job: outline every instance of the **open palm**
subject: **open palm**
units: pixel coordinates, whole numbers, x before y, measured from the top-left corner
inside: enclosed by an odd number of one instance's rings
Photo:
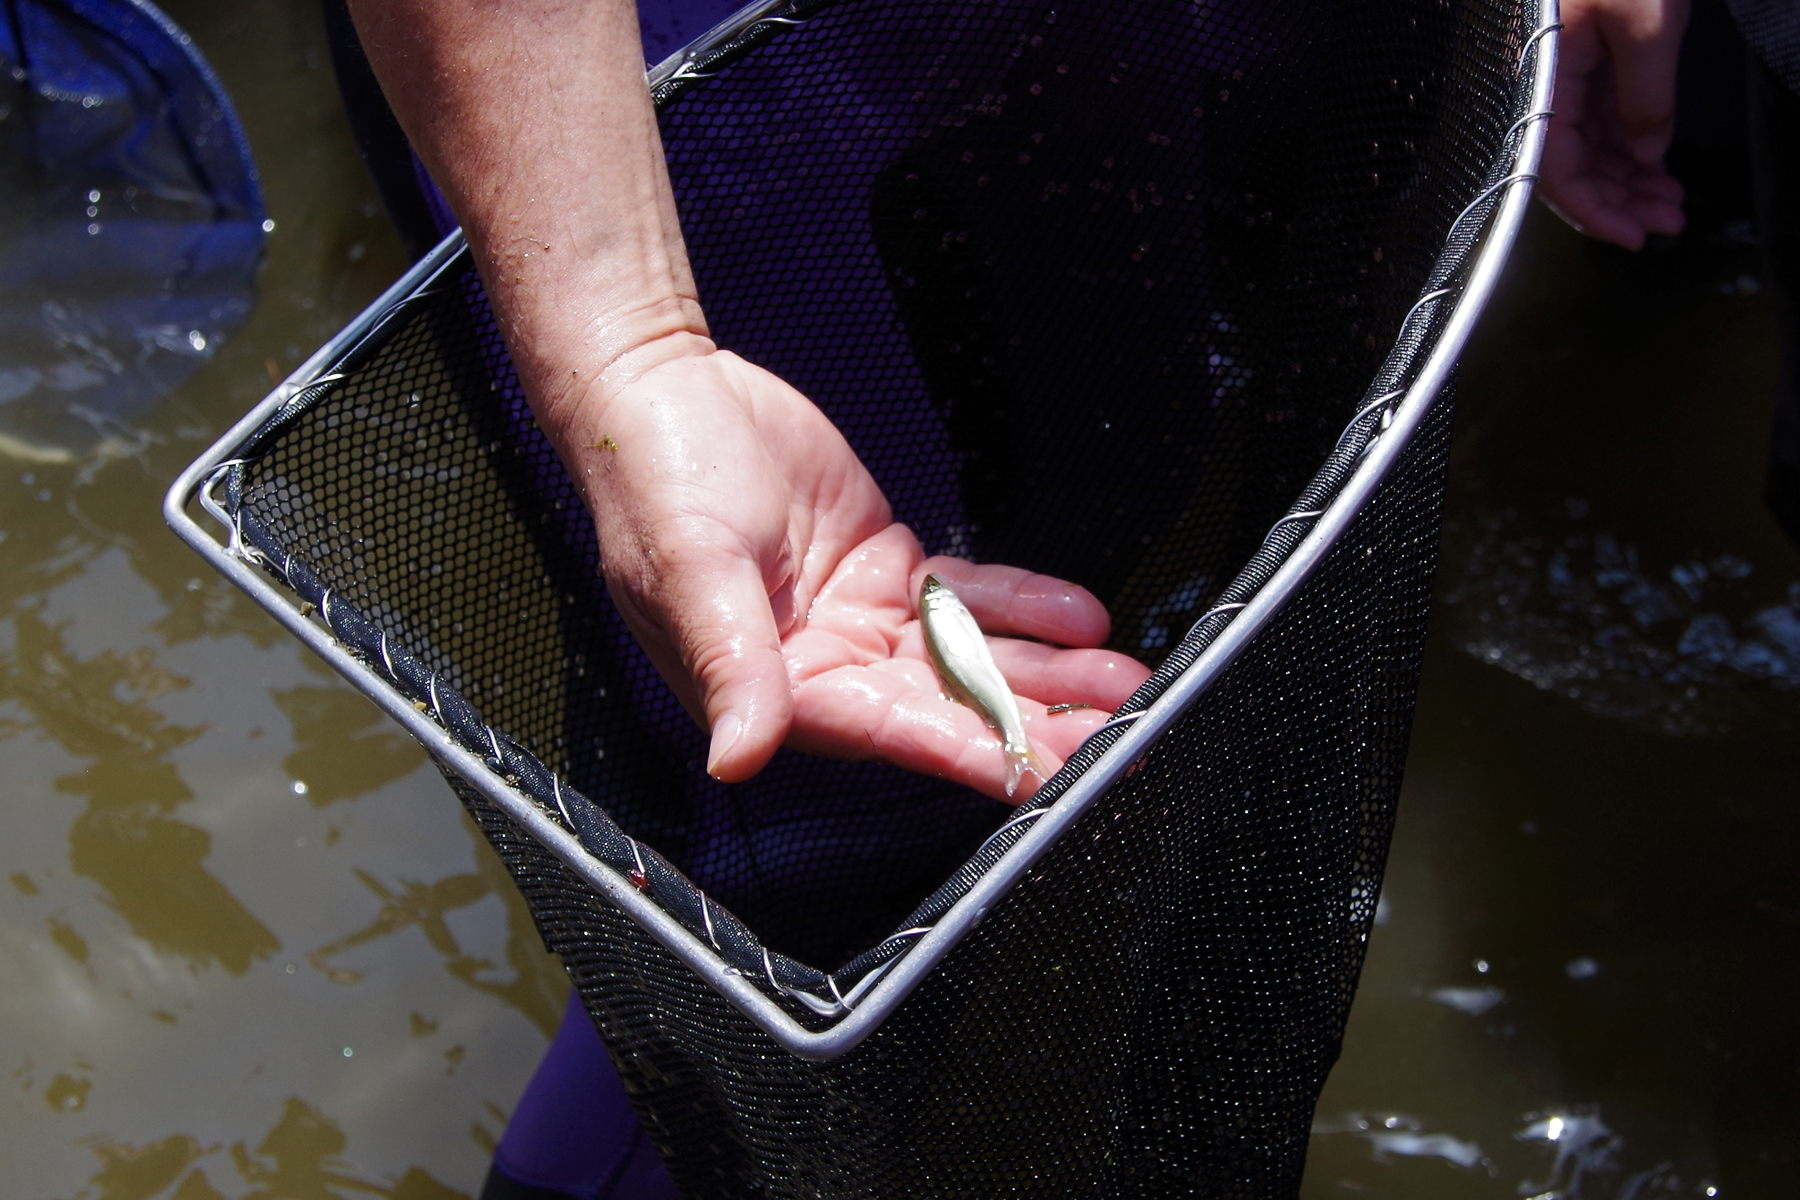
[[[877,758],[968,785],[996,799],[1024,800],[1043,782],[1028,775],[1021,789],[1008,798],[1002,742],[975,711],[945,697],[927,654],[916,608],[924,575],[934,572],[960,595],[986,633],[1019,635],[989,638],[994,659],[1018,698],[1028,735],[1046,773],[1052,772],[1148,675],[1147,667],[1121,654],[1093,648],[1108,634],[1108,615],[1095,597],[1073,584],[1005,566],[986,566],[944,557],[927,559],[910,529],[895,523],[847,554],[814,601],[806,623],[783,642],[794,689],[794,723],[788,742],[797,748],[837,758]],[[1060,703],[1094,706],[1050,715],[1045,706]],[[1059,650],[1046,640],[1078,647]]]
[[[932,568],[956,588],[987,632],[1037,640],[995,640],[995,659],[1021,700],[1029,734],[1049,771],[1148,675],[1147,669],[1125,656],[1094,649],[1109,632],[1105,608],[1084,589],[1019,570],[938,559],[927,563],[912,532],[895,523],[877,485],[828,418],[788,384],[734,355],[708,348],[659,361],[590,403],[571,406],[553,434],[595,514],[610,593],[665,679],[713,735],[707,770],[726,782],[750,777],[782,745],[845,760],[878,758],[1004,797],[1002,744],[976,713],[941,696],[919,632],[916,609],[919,581]],[[1046,717],[1044,705],[1082,702],[1096,707]]]

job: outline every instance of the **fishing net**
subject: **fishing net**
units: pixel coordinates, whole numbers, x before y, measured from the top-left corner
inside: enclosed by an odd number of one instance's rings
[[[143,448],[149,437],[132,424],[206,362],[248,313],[263,246],[265,211],[252,156],[226,93],[189,38],[148,0],[0,0],[0,308],[0,453],[38,462],[65,462]]]
[[[527,896],[547,944],[563,958],[677,1184],[690,1197],[1291,1195],[1298,1186],[1314,1101],[1337,1052],[1373,914],[1406,748],[1433,569],[1450,419],[1445,377],[1519,217],[1548,94],[1548,12],[1499,0],[875,4],[797,0],[748,12],[651,74],[684,226],[715,338],[795,384],[831,415],[928,550],[1016,564],[1086,584],[1114,614],[1114,645],[1158,667],[1146,686],[1021,810],[884,767],[781,756],[754,782],[725,789],[704,776],[705,745],[607,602],[590,519],[526,406],[461,241],[451,238],[183,477],[169,510],[179,529],[425,741]],[[180,511],[197,494],[229,532],[223,549]]]

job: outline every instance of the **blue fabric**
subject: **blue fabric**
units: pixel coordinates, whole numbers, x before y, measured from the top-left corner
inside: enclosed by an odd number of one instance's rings
[[[265,210],[250,152],[224,90],[187,36],[146,0],[0,0],[0,184],[0,447],[39,458],[76,458],[110,438],[133,440],[129,421],[185,380],[247,315],[263,246]]]

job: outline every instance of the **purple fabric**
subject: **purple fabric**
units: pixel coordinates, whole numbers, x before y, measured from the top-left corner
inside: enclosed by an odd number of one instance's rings
[[[603,590],[591,578],[584,606],[605,622],[646,750],[670,771],[662,785],[665,807],[684,813],[682,837],[657,845],[703,890],[750,925],[767,944],[828,969],[877,939],[1002,820],[1007,809],[967,789],[879,763],[830,762],[784,750],[755,779],[727,788],[704,774],[708,740],[658,673]],[[895,518],[918,534],[928,553],[968,553],[968,525],[959,496],[959,457],[913,359],[871,236],[865,231],[838,270],[812,269],[808,251],[747,241],[737,232],[733,182],[763,156],[755,144],[738,145],[715,128],[704,161],[671,143],[671,169],[686,235],[716,339],[799,387],[836,423],[891,502]],[[646,58],[661,58],[735,12],[729,0],[640,0]],[[570,779],[631,827],[613,772],[617,748],[603,744],[584,708],[571,702],[569,745],[592,746],[605,766]],[[496,329],[489,331],[483,348],[515,445],[535,440],[535,423]],[[592,526],[580,506],[557,503],[571,544],[593,544]],[[834,70],[835,111],[857,112],[860,78],[849,70]],[[417,170],[427,206],[446,234],[455,218],[421,167]],[[860,156],[858,171],[871,173],[905,141]],[[805,337],[792,336],[791,308],[807,319]],[[796,309],[791,293],[803,274],[807,300]],[[470,297],[477,312],[487,305],[475,284]],[[546,487],[567,486],[559,473]]]
[[[653,66],[692,42],[742,7],[738,0],[639,0],[637,4],[645,61]]]
[[[563,1192],[580,1200],[678,1200],[679,1194],[638,1122],[625,1091],[577,994],[572,991],[560,1028],[516,1108],[495,1153],[494,1167],[516,1182]]]
[[[627,677],[632,709],[654,754],[673,768],[670,786],[687,814],[685,848],[677,862],[702,889],[747,921],[766,941],[829,969],[845,945],[866,944],[891,927],[896,896],[903,911],[968,854],[1006,809],[962,788],[875,763],[836,763],[784,752],[754,780],[728,789],[703,774],[707,737],[686,714],[601,591],[595,598]],[[872,240],[865,235],[854,270],[825,277],[791,247],[745,247],[730,198],[736,156],[754,158],[762,152],[745,145],[703,162],[672,149],[672,164],[686,233],[718,338],[798,386],[837,423],[891,500],[897,518],[912,527],[931,552],[967,552],[967,523],[959,497],[959,459],[913,360]],[[494,1159],[498,1171],[521,1183],[589,1200],[657,1200],[678,1195],[638,1124],[627,1095],[587,1016],[572,998],[568,1016],[513,1115]],[[734,0],[639,0],[646,61],[660,61],[736,11]],[[497,394],[517,439],[527,438],[531,416],[496,337],[488,352]],[[786,324],[763,318],[805,276],[809,330],[804,344],[783,334]],[[415,168],[430,211],[447,234],[455,219],[422,168]],[[803,943],[825,912],[844,926],[825,945]],[[868,366],[870,328],[885,332],[889,349],[880,371]],[[830,80],[842,107],[860,86],[854,73],[843,69]],[[898,148],[898,142],[859,165],[871,173]],[[593,729],[571,728],[571,745],[594,737]],[[586,516],[570,508],[566,520],[584,524]]]

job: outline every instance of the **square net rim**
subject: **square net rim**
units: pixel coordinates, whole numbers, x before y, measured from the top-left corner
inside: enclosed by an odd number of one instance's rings
[[[179,536],[455,771],[792,1054],[813,1061],[835,1060],[870,1035],[1096,799],[1132,768],[1313,575],[1389,474],[1438,398],[1518,236],[1542,151],[1561,29],[1556,0],[1536,0],[1537,21],[1519,53],[1514,120],[1486,179],[1446,232],[1442,250],[1364,399],[1325,461],[1228,587],[1138,692],[888,938],[830,975],[771,951],[745,926],[526,751],[481,721],[476,710],[327,587],[304,563],[272,542],[240,505],[246,468],[284,429],[327,397],[471,265],[460,229],[451,234],[190,465],[164,497],[164,518]],[[647,77],[659,110],[837,0],[758,0],[652,69]],[[190,515],[195,501],[225,529],[224,545]]]

